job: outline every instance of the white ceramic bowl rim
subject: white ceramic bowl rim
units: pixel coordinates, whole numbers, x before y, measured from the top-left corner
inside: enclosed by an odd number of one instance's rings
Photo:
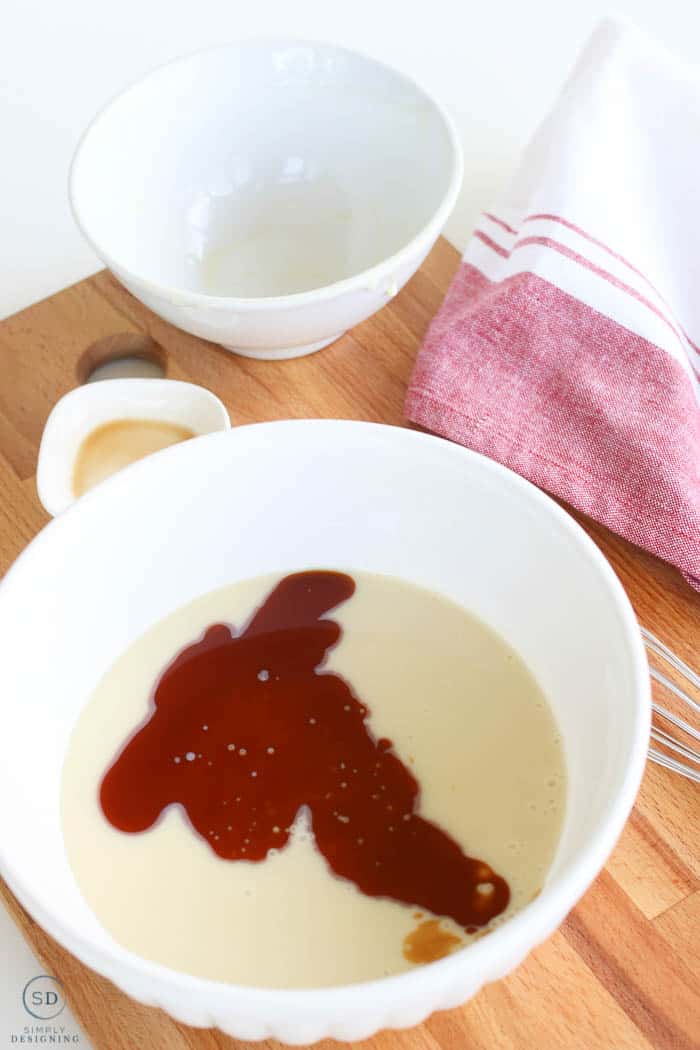
[[[231,308],[284,308],[318,302],[358,288],[363,285],[371,286],[380,280],[388,268],[397,268],[417,253],[422,243],[437,236],[454,206],[463,178],[463,158],[461,145],[452,119],[439,102],[411,76],[359,51],[326,42],[292,37],[261,36],[199,49],[162,64],[114,96],[94,117],[80,138],[69,172],[69,201],[75,221],[84,237],[104,262],[124,279],[140,285],[151,294],[182,306],[203,306],[227,310]],[[287,295],[250,297],[222,296],[186,290],[152,280],[127,268],[111,255],[91,232],[76,198],[76,175],[83,151],[94,128],[123,97],[171,66],[187,62],[199,56],[223,50],[255,47],[260,45],[328,48],[374,64],[407,84],[430,104],[444,125],[452,150],[452,171],[448,187],[431,219],[397,252],[366,270],[324,286]]]
[[[536,924],[546,931],[552,915],[567,913],[600,871],[619,836],[632,807],[645,766],[650,720],[650,685],[645,651],[637,620],[623,588],[603,554],[572,517],[542,491],[499,464],[472,451],[426,434],[378,424],[322,420],[296,420],[248,425],[226,433],[214,433],[197,439],[198,445],[235,438],[236,433],[262,427],[279,429],[282,441],[284,428],[314,427],[322,444],[324,426],[400,431],[414,442],[441,442],[443,455],[477,459],[483,469],[521,490],[534,505],[539,504],[549,517],[555,520],[606,585],[621,622],[636,703],[630,734],[630,757],[613,802],[580,856],[544,887],[539,897],[484,939],[426,967],[447,986],[460,969],[460,959],[467,951],[474,967],[488,973],[494,962],[528,940],[527,929]],[[207,1002],[283,1008],[291,1020],[337,1009],[363,1011],[363,1004],[379,995],[387,1009],[409,1002],[414,994],[420,1001],[426,966],[400,975],[349,985],[318,988],[282,989],[243,986],[199,978],[164,966],[128,952],[131,972],[176,990],[186,997],[198,990]],[[37,547],[51,541],[58,530],[72,528],[73,520],[87,501],[105,500],[121,486],[123,498],[127,499],[133,472],[153,470],[164,457],[181,455],[188,443],[163,450],[125,469],[90,492],[58,518],[49,523],[18,558],[0,583],[0,593],[20,584],[24,565]],[[30,893],[25,893],[0,840],[0,869],[13,892],[32,915],[50,933],[102,975],[112,978],[124,966],[88,939],[65,926],[61,918],[43,908]]]

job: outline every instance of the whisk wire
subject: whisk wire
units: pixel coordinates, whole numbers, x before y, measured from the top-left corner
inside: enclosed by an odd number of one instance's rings
[[[655,723],[651,730],[651,740],[648,757],[657,764],[677,773],[696,783],[700,783],[700,753],[683,741]],[[642,633],[647,649],[670,667],[691,686],[700,690],[700,676],[649,631],[642,627]],[[700,714],[700,704],[663,672],[655,667],[650,667],[651,678],[684,703],[694,714]],[[653,702],[652,707],[655,715],[691,739],[700,742],[700,731],[663,705]],[[684,761],[674,757],[679,754]]]

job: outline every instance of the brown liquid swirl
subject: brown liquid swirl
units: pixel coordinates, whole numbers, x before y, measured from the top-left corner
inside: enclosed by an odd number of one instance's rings
[[[371,897],[383,897],[450,918],[463,927],[481,927],[506,908],[511,894],[506,881],[482,861],[468,856],[445,831],[419,814],[419,784],[386,738],[375,739],[367,724],[368,710],[341,676],[323,670],[325,655],[342,637],[339,624],[323,616],[353,595],[356,585],[349,575],[328,571],[307,571],[284,577],[240,633],[222,623],[209,627],[201,639],[180,652],[163,673],[155,688],[152,711],[119,753],[100,784],[100,802],[105,816],[114,827],[134,834],[151,828],[168,805],[182,805],[194,830],[225,860],[263,862],[271,849],[284,848],[299,810],[308,808],[316,844],[332,871]]]

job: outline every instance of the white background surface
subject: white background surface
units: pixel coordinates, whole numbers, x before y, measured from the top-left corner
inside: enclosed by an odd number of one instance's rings
[[[465,181],[460,200],[446,231],[452,241],[463,248],[476,212],[491,203],[515,166],[519,151],[553,100],[582,43],[608,5],[600,0],[381,0],[254,0],[244,3],[239,0],[123,0],[110,4],[93,0],[5,0],[0,37],[0,316],[5,316],[93,272],[99,265],[73,225],[66,198],[67,167],[81,132],[94,113],[117,92],[156,65],[194,49],[233,38],[272,33],[324,39],[359,48],[412,74],[448,107],[457,124],[465,149]],[[616,9],[637,22],[691,62],[700,55],[700,4],[695,0],[620,0]],[[9,921],[0,913],[0,1048],[10,1045],[10,1033],[22,1019],[21,992],[26,979],[41,972]]]
[[[464,144],[467,163],[463,193],[446,233],[463,247],[476,211],[491,202],[516,162],[518,151],[552,101],[583,40],[607,6],[603,0],[357,0],[346,3],[333,0],[125,0],[110,4],[93,0],[5,0],[0,37],[0,316],[7,315],[93,272],[99,265],[74,228],[66,200],[67,166],[81,132],[94,113],[116,93],[156,65],[196,48],[238,37],[276,33],[327,39],[364,50],[410,73],[447,105],[456,121]],[[620,0],[616,8],[636,21],[691,61],[700,51],[700,4],[695,0]]]

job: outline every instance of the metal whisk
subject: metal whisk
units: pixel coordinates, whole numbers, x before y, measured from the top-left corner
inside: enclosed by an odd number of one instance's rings
[[[690,741],[700,742],[700,731],[683,718],[654,701],[652,705],[655,718],[652,726],[649,756],[651,760],[700,784],[700,750],[691,746]],[[642,627],[642,633],[647,649],[677,673],[689,687],[700,690],[700,676],[681,660],[650,632]],[[700,704],[666,674],[654,666],[650,666],[651,677],[688,707],[698,721],[700,714]],[[672,726],[675,732],[663,728],[659,722]]]

